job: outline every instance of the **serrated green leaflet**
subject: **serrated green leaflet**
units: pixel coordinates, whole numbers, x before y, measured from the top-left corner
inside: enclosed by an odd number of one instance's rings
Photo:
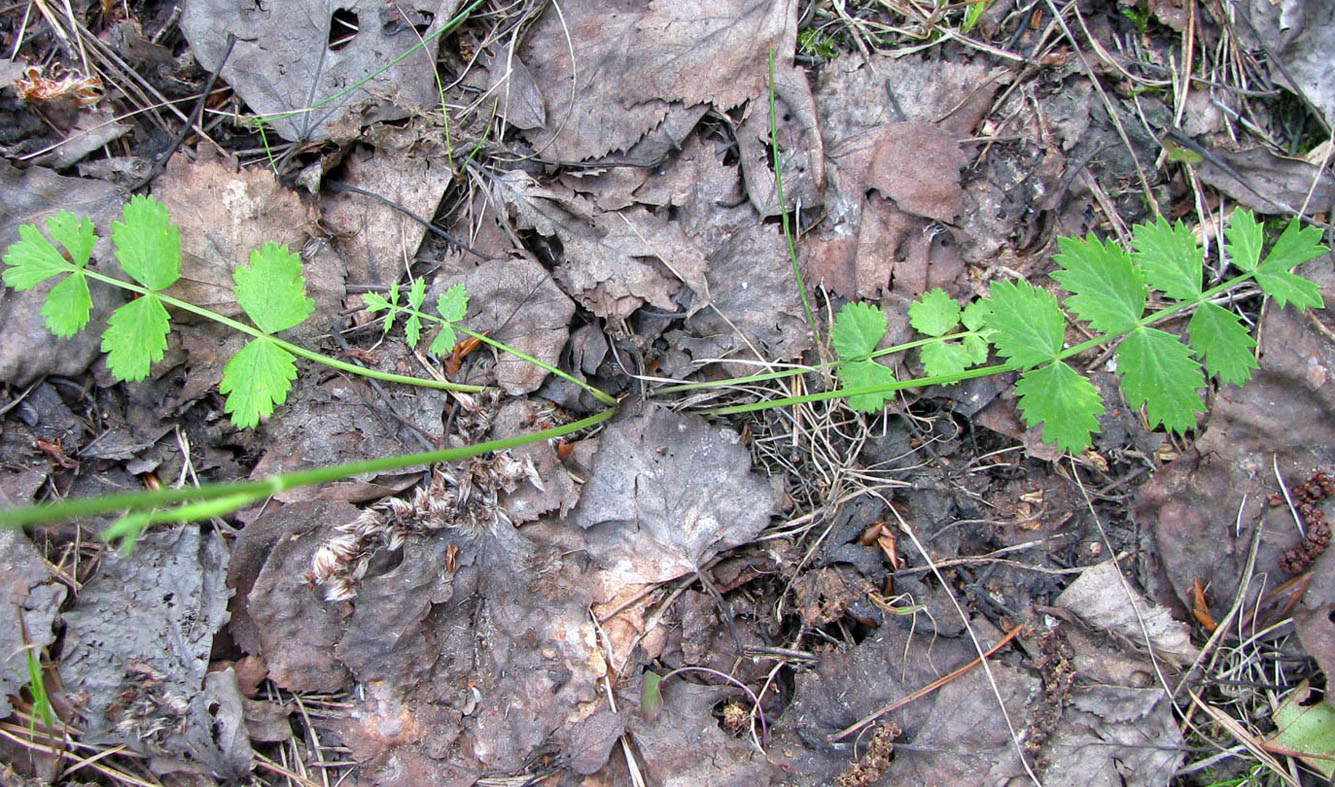
[[[1196,414],[1205,411],[1198,390],[1206,384],[1200,366],[1192,357],[1190,349],[1174,335],[1157,329],[1141,327],[1127,335],[1117,354],[1118,371],[1122,376],[1122,389],[1128,404],[1137,409],[1145,404],[1147,419],[1151,428],[1160,425],[1180,433],[1196,427]]]
[[[1030,425],[1043,424],[1043,439],[1058,446],[1062,450],[1078,453],[1090,445],[1090,435],[1098,429],[1097,416],[1105,412],[1102,398],[1093,384],[1064,362],[1058,361],[1024,372],[1014,389],[1019,399],[1019,408]]]
[[[439,356],[445,355],[452,352],[457,343],[457,334],[448,323],[441,323],[439,331],[428,347],[428,352],[434,355]]]
[[[957,374],[976,362],[970,352],[959,342],[939,341],[923,346],[920,355],[924,370],[929,377],[944,376]]]
[[[107,365],[117,380],[136,381],[147,377],[152,364],[162,359],[167,345],[167,335],[170,329],[169,315],[157,296],[150,294],[130,301],[112,313],[102,339],[101,348],[107,355]]]
[[[1292,268],[1322,255],[1328,250],[1319,243],[1321,232],[1313,227],[1302,227],[1296,218],[1291,220],[1274,244],[1265,259],[1257,269],[1255,274],[1258,284],[1282,306],[1291,304],[1300,311],[1310,308],[1320,308],[1324,305],[1317,284],[1291,272]]]
[[[843,388],[858,388],[885,385],[895,382],[896,378],[889,368],[872,360],[863,360],[851,361],[842,365],[838,371]],[[892,394],[886,393],[866,393],[849,396],[848,403],[852,409],[863,412],[879,412]]]
[[[1023,280],[997,282],[991,286],[986,325],[993,333],[990,338],[999,353],[1025,369],[1053,360],[1062,347],[1066,323],[1056,298],[1051,293],[1037,289]]]
[[[1066,238],[1058,240],[1062,252],[1054,257],[1064,268],[1053,273],[1051,277],[1072,294],[1065,302],[1066,307],[1081,319],[1086,320],[1097,331],[1107,333],[1125,332],[1137,325],[1144,310],[1147,294],[1147,288],[1125,251],[1110,241],[1102,242],[1091,235],[1085,240]]]
[[[1255,271],[1259,264],[1264,232],[1262,228],[1250,211],[1236,210],[1231,218],[1229,226],[1225,231],[1226,243],[1225,249],[1233,265],[1243,271],[1248,272]]]
[[[81,271],[71,274],[51,288],[40,312],[46,319],[46,323],[50,331],[59,338],[68,338],[74,336],[84,328],[89,321],[91,312],[91,297],[85,273]]]
[[[455,284],[437,298],[437,311],[443,319],[451,323],[463,320],[467,316],[468,300],[468,295],[464,284]]]
[[[409,315],[405,325],[405,336],[407,344],[410,348],[416,348],[421,334],[421,320],[418,314],[414,313]],[[413,280],[408,297],[408,305],[415,310],[419,310],[424,301],[425,295],[425,280],[420,277]]]
[[[1147,284],[1178,300],[1195,300],[1201,296],[1204,259],[1203,251],[1191,232],[1179,221],[1170,226],[1162,216],[1154,222],[1136,226],[1134,231],[1132,260],[1139,266]]]
[[[1202,302],[1197,309],[1188,326],[1191,347],[1203,361],[1207,373],[1218,377],[1222,382],[1240,385],[1250,379],[1252,371],[1258,368],[1253,352],[1256,345],[1246,328],[1235,314],[1215,304]]]
[[[161,290],[171,286],[179,278],[180,262],[180,235],[164,205],[153,198],[136,195],[123,208],[124,222],[112,222],[112,238],[116,246],[115,254],[123,270],[136,281],[151,290]]]
[[[290,251],[287,246],[268,242],[250,253],[250,266],[238,266],[234,272],[234,291],[239,303],[255,325],[266,333],[273,334],[293,327],[304,321],[314,310],[314,301],[307,297],[300,256]]]
[[[7,266],[3,276],[5,284],[21,291],[30,289],[51,277],[71,272],[78,267],[63,256],[57,248],[32,225],[20,225],[19,230],[20,240],[10,245],[3,256]]]
[[[942,336],[956,327],[960,322],[961,310],[958,303],[946,293],[944,289],[937,288],[924,293],[920,299],[911,304],[908,312],[910,324],[916,330],[928,336]]]
[[[85,267],[89,261],[94,247],[97,241],[96,230],[91,220],[86,217],[81,218],[66,210],[60,210],[56,216],[48,219],[47,226],[52,238],[65,247],[73,264],[81,268]]]
[[[871,354],[887,331],[887,321],[880,309],[864,303],[851,303],[844,306],[839,313],[831,332],[831,340],[838,357],[845,361],[866,358]]]
[[[267,336],[251,340],[226,364],[219,389],[226,397],[225,412],[231,414],[232,422],[239,428],[256,427],[261,417],[271,416],[275,405],[284,403],[291,383],[296,377],[294,357]]]

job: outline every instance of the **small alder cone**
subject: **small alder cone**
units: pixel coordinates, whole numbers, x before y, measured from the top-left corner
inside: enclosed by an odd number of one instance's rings
[[[455,474],[439,467],[433,470],[430,483],[418,488],[410,499],[387,498],[366,509],[356,519],[336,527],[334,535],[315,552],[306,581],[323,587],[325,599],[332,602],[356,598],[358,582],[364,578],[371,560],[380,551],[400,548],[408,536],[430,534],[447,528],[475,536],[495,531],[497,527],[513,525],[509,516],[499,501],[500,492],[513,492],[524,480],[543,491],[543,485],[531,458],[518,459],[510,451],[501,451],[487,458],[475,457],[466,460],[462,471]]]
[[[1285,552],[1279,561],[1281,569],[1292,575],[1305,573],[1325,551],[1331,541],[1331,529],[1320,503],[1328,497],[1335,495],[1335,477],[1328,471],[1318,470],[1301,486],[1293,491],[1295,509],[1305,526],[1305,538],[1299,545]],[[1285,502],[1281,495],[1272,495],[1270,501],[1275,507]]]

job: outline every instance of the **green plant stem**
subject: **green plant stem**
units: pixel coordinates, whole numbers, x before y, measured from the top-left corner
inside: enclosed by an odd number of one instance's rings
[[[813,312],[810,305],[801,271],[782,183],[782,163],[779,146],[775,89],[775,69],[774,50],[770,47],[769,54],[769,125],[776,193],[781,220],[781,224],[787,244],[790,259],[805,315],[817,347],[824,357],[824,347]]]
[[[617,406],[616,398],[552,365],[530,356],[484,334],[456,325],[450,325],[454,330],[476,339],[486,344],[536,366],[587,391],[602,403],[609,406]],[[422,312],[423,317],[431,317]]]
[[[576,432],[597,425],[615,414],[615,408],[609,408],[594,415],[572,423],[537,432],[460,447],[386,457],[292,472],[255,481],[231,482],[179,488],[140,491],[61,501],[0,510],[0,528],[16,528],[47,521],[66,520],[110,513],[143,511],[162,506],[231,497],[244,503],[303,486],[334,481],[358,474],[399,470],[415,466],[452,461],[524,445]]]
[[[158,292],[88,269],[78,269],[90,277],[141,295],[154,295],[165,303],[184,311],[198,315],[255,338],[267,338],[293,354],[352,374],[384,381],[459,392],[476,393],[485,389],[481,386],[469,385],[394,374],[358,366],[318,353],[311,351],[262,331],[254,327],[183,300]]]
[[[668,385],[654,390],[655,395],[706,389],[713,389],[786,378],[815,371],[819,371],[838,366],[839,362],[825,362],[820,364],[721,380],[688,382]],[[956,340],[980,334],[976,331],[967,331],[940,337],[930,337],[901,344],[875,351],[868,357],[873,359],[884,356],[903,352],[940,341],[942,339]]]

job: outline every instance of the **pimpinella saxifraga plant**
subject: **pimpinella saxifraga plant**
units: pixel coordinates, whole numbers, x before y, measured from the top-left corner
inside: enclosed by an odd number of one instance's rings
[[[1263,258],[1264,230],[1250,211],[1238,210],[1225,233],[1225,253],[1239,274],[1217,285],[1206,288],[1203,249],[1183,223],[1170,224],[1164,219],[1135,227],[1131,251],[1094,237],[1059,239],[1058,269],[1051,277],[1069,293],[1063,306],[1053,294],[1021,280],[994,282],[987,295],[963,309],[941,289],[928,292],[909,310],[910,324],[929,338],[918,343],[926,378],[901,382],[872,356],[887,327],[883,312],[865,304],[849,304],[839,314],[831,335],[851,407],[866,411],[879,410],[894,390],[1008,371],[1021,371],[1016,387],[1020,410],[1029,425],[1042,425],[1044,439],[1063,449],[1078,452],[1088,447],[1106,405],[1096,387],[1066,360],[1082,352],[1120,339],[1114,358],[1123,396],[1132,408],[1144,408],[1147,424],[1181,432],[1195,427],[1197,415],[1205,410],[1200,392],[1210,376],[1223,383],[1244,384],[1257,366],[1254,356],[1255,342],[1237,315],[1215,302],[1250,279],[1281,306],[1291,305],[1300,310],[1324,306],[1316,284],[1294,273],[1293,268],[1325,253],[1318,230],[1290,221]],[[1071,319],[1085,321],[1096,337],[1068,348],[1065,339]],[[1190,309],[1185,339],[1154,326]],[[987,360],[989,344],[1007,363],[973,369]],[[1152,292],[1164,306],[1146,313]]]
[[[5,251],[3,281],[15,290],[28,290],[57,277],[40,310],[51,332],[62,339],[74,336],[88,326],[92,307],[90,279],[130,291],[135,297],[112,312],[100,344],[113,377],[122,381],[142,380],[165,354],[171,325],[167,305],[200,315],[253,337],[225,365],[219,391],[226,396],[225,410],[239,428],[253,427],[284,401],[296,375],[295,357],[300,356],[353,373],[417,385],[475,391],[476,387],[390,375],[355,366],[306,350],[276,336],[301,324],[314,312],[314,301],[307,296],[300,257],[283,245],[269,242],[250,252],[249,263],[235,268],[233,293],[251,324],[246,324],[164,293],[180,278],[181,237],[165,206],[150,197],[136,196],[124,205],[121,221],[113,222],[111,234],[117,260],[129,283],[87,267],[98,239],[92,221],[62,210],[46,222],[47,238],[33,225],[20,226],[20,239]],[[451,311],[456,321],[464,316]]]

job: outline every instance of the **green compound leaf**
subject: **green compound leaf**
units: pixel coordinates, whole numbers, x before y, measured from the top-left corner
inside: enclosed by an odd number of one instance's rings
[[[3,278],[5,283],[17,290],[28,290],[54,276],[70,274],[49,291],[41,310],[50,331],[59,338],[69,338],[84,328],[90,320],[92,302],[84,270],[97,240],[93,223],[86,218],[80,219],[63,210],[46,221],[52,238],[65,247],[69,260],[32,225],[19,225],[20,239],[7,249],[3,259],[7,265]]]
[[[452,286],[437,299],[437,311],[444,320],[453,323],[461,321],[466,317],[468,305],[468,295],[464,284],[460,283]]]
[[[266,333],[271,334],[292,328],[305,320],[314,311],[314,301],[307,296],[300,255],[291,252],[287,246],[266,241],[261,248],[250,251],[250,267],[238,266],[234,272],[234,291],[239,303],[255,325]]]
[[[1250,210],[1236,210],[1230,221],[1230,225],[1225,231],[1226,242],[1225,249],[1234,266],[1245,272],[1255,271],[1259,264],[1261,247],[1263,242],[1263,229]]]
[[[69,338],[80,332],[89,322],[91,310],[91,298],[86,275],[81,271],[69,276],[55,285],[49,292],[41,310],[50,331],[59,338]]]
[[[839,358],[846,361],[865,359],[873,352],[887,331],[887,321],[883,312],[877,307],[863,303],[851,303],[844,306],[838,314],[831,332],[832,343]]]
[[[413,349],[417,346],[421,333],[421,321],[418,314],[414,313],[409,315],[405,325],[405,336],[408,347]],[[425,298],[425,280],[419,277],[412,282],[408,297],[408,305],[415,310],[419,310]]]
[[[993,333],[991,340],[999,353],[1024,368],[1031,367],[1053,360],[1062,347],[1066,323],[1056,298],[1049,292],[1035,288],[1023,280],[995,282],[990,289],[989,306],[986,325]]]
[[[1138,265],[1148,285],[1177,300],[1196,300],[1202,293],[1202,280],[1205,254],[1189,229],[1180,220],[1171,226],[1161,215],[1154,223],[1137,225],[1134,229],[1132,260]]]
[[[1098,429],[1098,416],[1104,412],[1103,402],[1095,386],[1071,367],[1062,361],[1055,362],[1024,372],[1017,383],[1015,390],[1019,400],[1019,408],[1029,425],[1043,424],[1043,439],[1062,450],[1078,453],[1089,447],[1091,434]]]
[[[56,247],[33,225],[24,224],[19,227],[20,240],[10,245],[4,254],[5,270],[3,276],[4,284],[21,291],[31,289],[51,277],[75,271],[79,267],[66,259]],[[48,229],[52,225],[48,220]]]
[[[1247,329],[1236,315],[1220,306],[1207,302],[1199,305],[1188,326],[1191,347],[1202,360],[1208,374],[1218,377],[1222,382],[1242,385],[1250,379],[1253,370],[1259,368],[1253,355],[1256,344]]]
[[[1059,245],[1063,252],[1054,257],[1064,268],[1053,273],[1051,277],[1072,294],[1066,301],[1066,306],[1079,318],[1087,321],[1097,331],[1105,333],[1122,333],[1136,326],[1144,310],[1147,294],[1147,287],[1124,250],[1112,241],[1101,242],[1091,234],[1087,239],[1060,238]]]
[[[125,272],[148,289],[156,291],[170,287],[179,277],[181,255],[179,230],[171,221],[169,213],[164,205],[151,197],[137,195],[123,206],[123,222],[112,222],[112,238],[116,246],[116,256]]]
[[[941,288],[936,288],[925,293],[909,307],[908,313],[910,325],[919,332],[932,337],[942,336],[959,325],[961,312],[960,305]]]
[[[857,388],[890,384],[896,381],[893,372],[887,367],[872,360],[864,359],[847,362],[838,370],[844,388]],[[886,401],[892,396],[892,392],[878,392],[850,395],[847,403],[852,409],[862,412],[879,412],[884,406]]]
[[[1180,433],[1196,426],[1196,414],[1205,412],[1198,390],[1206,384],[1200,364],[1192,358],[1190,349],[1174,335],[1157,329],[1141,327],[1130,333],[1120,347],[1117,356],[1118,369],[1122,376],[1122,390],[1129,405],[1135,410],[1147,403],[1146,414],[1151,429],[1159,425]]]
[[[1291,272],[1292,268],[1324,254],[1328,250],[1319,244],[1322,232],[1314,227],[1302,227],[1296,218],[1291,220],[1274,244],[1265,260],[1256,270],[1256,280],[1265,292],[1276,299],[1281,307],[1291,303],[1301,312],[1309,307],[1320,308],[1324,305],[1317,284]]]
[[[135,381],[146,378],[153,363],[161,360],[167,346],[167,335],[170,329],[169,316],[157,295],[149,294],[135,299],[118,308],[111,316],[102,337],[101,350],[107,354],[107,364],[116,380]]]
[[[233,424],[242,429],[257,426],[261,417],[270,417],[276,405],[284,403],[291,385],[297,374],[293,355],[267,336],[251,340],[225,366],[219,390],[226,396],[225,412],[230,413]]]

